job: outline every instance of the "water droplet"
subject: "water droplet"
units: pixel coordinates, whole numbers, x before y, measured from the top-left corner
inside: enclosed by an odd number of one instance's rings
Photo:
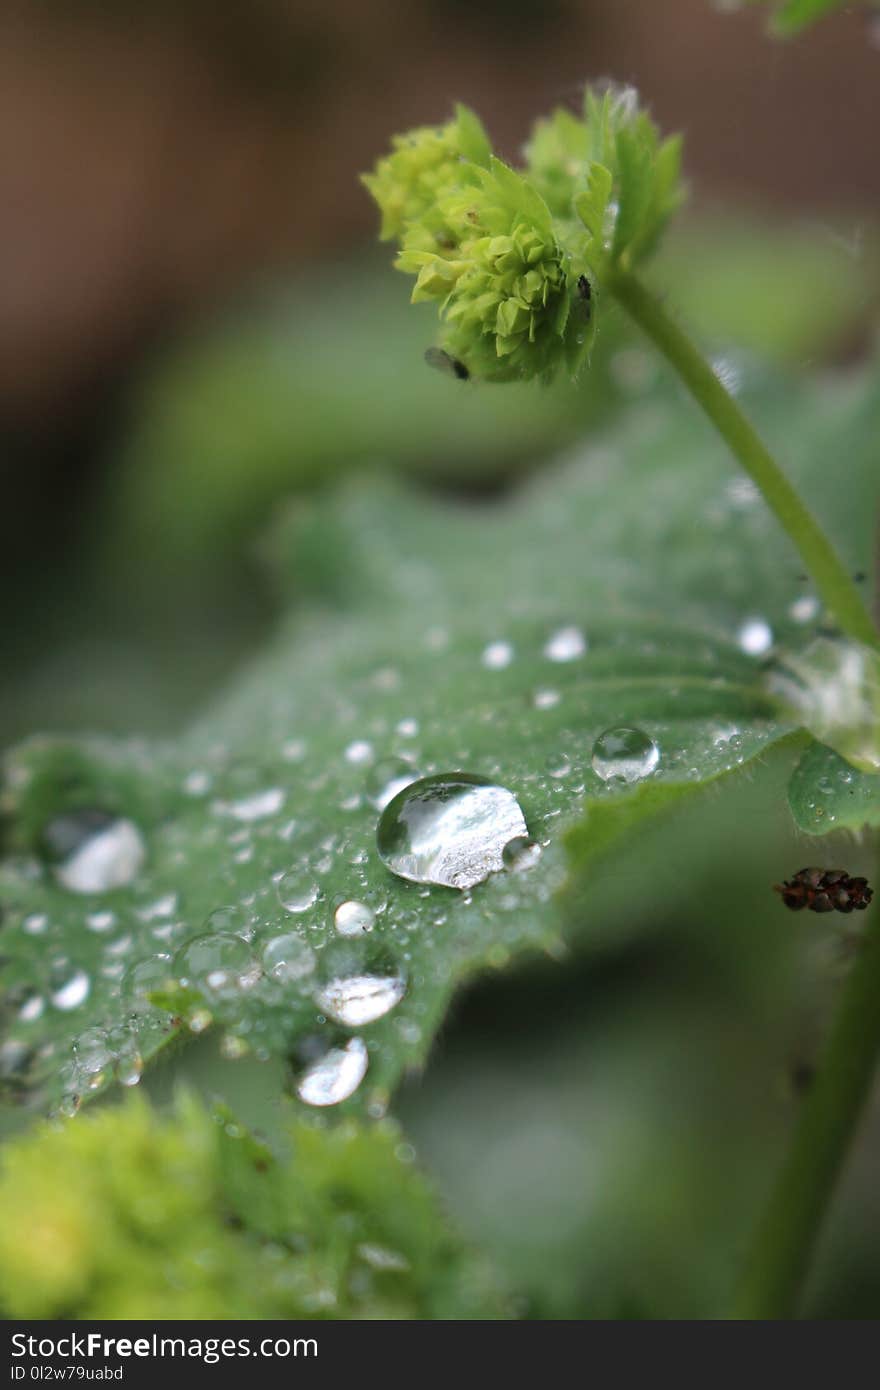
[[[361,1027],[380,1019],[399,1003],[406,991],[406,981],[393,962],[386,957],[368,959],[358,945],[339,943],[326,951],[321,962],[321,982],[314,995],[315,1002],[323,1013],[334,1021],[347,1027]]]
[[[346,747],[344,754],[346,761],[356,766],[363,766],[372,762],[374,755],[373,745],[365,740],[355,740]]]
[[[260,820],[276,814],[282,807],[286,798],[286,792],[281,788],[275,787],[260,791],[231,803],[225,808],[238,821],[248,823]]]
[[[584,655],[587,649],[587,641],[581,630],[575,626],[567,626],[559,629],[551,636],[544,648],[544,654],[547,659],[560,663],[569,662],[577,659]]]
[[[82,969],[73,969],[66,963],[59,963],[52,971],[52,991],[50,997],[54,1007],[63,1011],[71,1011],[80,1006],[89,995],[91,984],[88,974]],[[55,983],[60,977],[60,983]]]
[[[131,820],[112,817],[98,811],[79,811],[56,817],[46,827],[44,837],[56,878],[68,890],[84,894],[102,893],[127,886],[134,880],[144,863],[145,847],[141,833]]]
[[[22,922],[22,930],[30,935],[41,935],[45,933],[48,927],[48,916],[43,913],[31,913],[24,918]]]
[[[571,770],[571,762],[567,755],[563,753],[549,754],[545,761],[545,767],[547,772],[552,778],[557,779],[564,778]]]
[[[79,1035],[74,1041],[73,1050],[77,1070],[84,1078],[101,1075],[112,1062],[115,1057],[108,1034],[103,1028],[91,1028]]]
[[[116,1059],[114,1070],[114,1074],[118,1082],[125,1087],[132,1087],[138,1084],[141,1078],[143,1070],[143,1060],[136,1047],[130,1045],[120,1051]]]
[[[279,882],[277,889],[279,901],[285,910],[293,914],[300,914],[306,912],[317,902],[320,895],[319,884],[295,870],[284,875]]]
[[[527,836],[517,836],[505,845],[502,854],[503,865],[507,870],[517,873],[522,872],[534,866],[540,858],[542,853],[542,848],[539,842]]]
[[[542,688],[535,691],[533,695],[533,704],[535,708],[543,710],[553,708],[559,704],[561,698],[559,692],[550,688]]]
[[[502,640],[497,640],[488,644],[484,649],[481,656],[481,663],[486,669],[495,670],[504,669],[510,665],[514,656],[514,648],[510,642]]]
[[[93,912],[86,915],[86,924],[89,929],[98,933],[110,930],[116,925],[116,915],[111,911],[106,910]]]
[[[239,936],[223,933],[207,933],[192,940],[181,947],[174,959],[174,966],[181,984],[194,986],[210,993],[221,993],[235,990],[253,983],[255,976],[255,963],[247,945]]]
[[[383,1272],[407,1272],[411,1266],[406,1257],[399,1253],[371,1243],[363,1243],[357,1246],[357,1254],[373,1269]]]
[[[209,774],[205,770],[194,769],[185,776],[183,783],[183,789],[186,794],[194,797],[206,795],[211,788],[212,780]]]
[[[788,609],[789,615],[793,621],[802,624],[808,623],[818,617],[820,610],[820,601],[815,595],[805,594],[793,600]]]
[[[742,651],[753,656],[762,655],[769,651],[773,644],[773,631],[765,619],[760,617],[750,617],[744,621],[738,632],[737,641]]]
[[[435,884],[464,889],[484,881],[492,872],[502,869],[502,849],[512,839],[528,832],[520,805],[512,792],[483,778],[463,773],[447,773],[421,779],[400,792],[383,811],[377,829],[377,847],[381,859],[396,876],[418,883]]]
[[[147,1013],[155,1010],[150,1002],[149,995],[168,987],[173,980],[172,957],[166,953],[159,953],[133,965],[122,979],[122,995],[129,1009],[135,1013]]]
[[[368,1066],[367,1048],[362,1039],[355,1037],[342,1046],[330,1047],[318,1060],[311,1063],[302,1074],[296,1086],[297,1095],[304,1103],[318,1107],[324,1107],[337,1104],[352,1096],[363,1080]]]
[[[394,797],[407,786],[418,780],[420,774],[412,765],[402,759],[386,759],[376,764],[369,773],[366,786],[368,799],[378,810],[383,810]]]
[[[264,944],[261,957],[265,973],[275,979],[286,983],[300,980],[312,973],[315,967],[315,954],[296,932],[289,932],[272,938]]]
[[[628,784],[632,784],[650,775],[658,765],[660,756],[658,747],[651,737],[641,729],[625,726],[620,726],[606,730],[596,738],[592,752],[592,769],[605,782],[617,779]]]
[[[356,937],[370,931],[374,924],[375,916],[371,908],[365,904],[354,900],[350,900],[342,903],[337,907],[334,916],[334,923],[336,931],[341,935],[347,937]]]
[[[205,931],[209,933],[226,933],[244,937],[252,935],[251,919],[247,911],[237,904],[229,904],[214,909],[205,920]]]

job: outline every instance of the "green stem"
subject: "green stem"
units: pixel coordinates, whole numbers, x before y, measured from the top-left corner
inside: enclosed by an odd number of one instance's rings
[[[739,407],[698,349],[667,313],[661,302],[632,274],[617,272],[608,283],[608,288],[673,367],[762,494],[765,501],[798,550],[824,604],[843,631],[855,640],[875,647],[880,639],[854,582],[832,546]]]
[[[785,1163],[777,1178],[749,1253],[732,1316],[743,1319],[779,1319],[792,1316],[815,1243],[851,1140],[868,1096],[880,1047],[880,911],[875,909],[863,949],[847,980],[814,1082],[801,1110]]]
[[[880,911],[875,909],[864,946],[846,982],[811,1091],[803,1105],[784,1165],[771,1192],[745,1268],[733,1315],[743,1319],[777,1319],[792,1315],[827,1208],[869,1092],[880,1051]],[[666,312],[662,304],[632,275],[618,272],[609,284],[610,290],[674,368],[755,484],[798,550],[828,610],[851,638],[874,647],[880,643],[874,624],[853,581],[832,546],[739,407],[692,342]]]

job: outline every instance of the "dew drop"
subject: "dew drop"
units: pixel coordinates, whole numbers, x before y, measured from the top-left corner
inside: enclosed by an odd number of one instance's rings
[[[375,915],[372,909],[365,904],[354,900],[350,900],[342,903],[337,907],[334,916],[334,925],[337,933],[345,937],[356,937],[368,932],[372,929],[375,919]]]
[[[517,873],[525,871],[534,866],[540,858],[542,853],[542,848],[539,842],[527,836],[516,836],[503,847],[502,858],[505,869]]]
[[[793,600],[788,609],[789,615],[794,621],[800,624],[806,624],[818,617],[820,610],[820,601],[815,595],[805,594]]]
[[[373,745],[365,740],[355,740],[346,747],[344,754],[346,761],[356,766],[364,766],[372,762],[374,755]]]
[[[514,649],[511,643],[503,640],[497,640],[488,644],[484,649],[481,656],[481,663],[488,670],[499,670],[507,668],[512,662],[514,655]]]
[[[275,937],[265,943],[262,950],[261,958],[265,972],[272,978],[285,983],[293,982],[303,979],[315,970],[315,954],[296,932],[289,932]]]
[[[635,783],[651,774],[658,765],[660,756],[658,747],[651,737],[641,729],[625,726],[620,726],[606,730],[596,738],[592,752],[592,769],[605,782],[617,779],[628,784]]]
[[[144,863],[145,847],[141,833],[131,820],[112,817],[97,811],[79,811],[56,817],[46,827],[44,837],[56,878],[68,890],[84,894],[102,893],[127,886],[134,880]]]
[[[402,759],[387,759],[378,763],[371,769],[367,779],[366,787],[368,799],[377,809],[382,810],[403,789],[419,779],[419,773],[411,764]]]
[[[760,617],[749,617],[741,626],[738,631],[737,640],[742,651],[749,655],[757,656],[767,653],[773,645],[773,631],[765,619]]]
[[[582,631],[575,626],[566,626],[557,630],[550,638],[544,648],[544,654],[547,659],[559,663],[569,662],[577,659],[584,655],[587,649],[587,641]]]
[[[559,692],[551,688],[540,688],[533,693],[532,702],[535,708],[542,710],[553,708],[559,704],[561,698]]]
[[[123,977],[121,989],[123,998],[130,1010],[134,1013],[155,1012],[155,1006],[150,1002],[149,995],[167,987],[173,979],[172,958],[168,953],[159,953],[135,963]]]
[[[58,968],[52,974],[62,976],[61,982],[53,987],[50,997],[54,1007],[62,1011],[70,1011],[79,1007],[89,995],[91,984],[88,974],[83,969],[76,969],[69,973],[63,968]]]
[[[557,779],[565,778],[571,771],[571,762],[567,755],[563,753],[549,754],[545,761],[545,768],[550,777]]]
[[[248,823],[264,819],[277,813],[284,804],[286,794],[282,788],[275,787],[260,791],[231,803],[226,808],[231,815],[240,822]]]
[[[181,984],[194,986],[212,993],[221,993],[243,987],[253,982],[255,975],[255,965],[249,948],[239,936],[223,933],[208,933],[195,938],[181,947],[174,959],[174,966]]]
[[[409,881],[466,889],[484,881],[491,873],[501,869],[503,848],[511,839],[528,833],[526,823],[516,797],[509,790],[474,775],[456,772],[425,777],[401,791],[382,812],[377,829],[377,850],[389,871]]]
[[[323,1013],[335,1022],[348,1027],[361,1027],[380,1019],[399,1003],[406,991],[406,980],[390,959],[384,956],[368,958],[363,947],[353,943],[340,943],[327,949],[321,961],[321,982],[314,995],[315,1002]]]
[[[317,902],[320,895],[320,888],[316,882],[297,871],[293,870],[284,875],[278,883],[277,890],[279,901],[285,910],[293,914],[300,914],[306,912]]]
[[[354,1094],[365,1076],[368,1065],[367,1049],[362,1039],[353,1036],[344,1046],[331,1047],[316,1061],[311,1063],[301,1076],[296,1086],[296,1093],[304,1103],[317,1107],[331,1106],[340,1103]]]

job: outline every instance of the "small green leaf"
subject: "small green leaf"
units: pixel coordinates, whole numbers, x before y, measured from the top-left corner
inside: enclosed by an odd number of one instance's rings
[[[860,772],[831,749],[817,742],[812,742],[802,755],[792,776],[789,788],[789,801],[794,818],[799,828],[810,835],[821,835],[840,830],[859,832],[866,827],[880,827],[880,774]]]
[[[483,1264],[451,1232],[397,1127],[387,1121],[363,1130],[351,1124],[327,1130],[294,1124],[286,1135],[292,1153],[280,1159],[223,1112],[211,1116],[190,1098],[180,1096],[171,1115],[161,1117],[133,1097],[122,1107],[93,1114],[63,1128],[41,1128],[4,1148],[0,1181],[0,1309],[6,1318],[124,1319],[129,1318],[487,1318],[504,1316],[504,1307]]]

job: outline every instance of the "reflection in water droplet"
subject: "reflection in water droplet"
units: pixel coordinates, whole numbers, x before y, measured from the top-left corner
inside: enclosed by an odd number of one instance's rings
[[[542,848],[539,842],[527,836],[518,836],[507,843],[504,847],[502,854],[503,865],[507,870],[517,873],[525,871],[538,862],[542,853]]]
[[[354,1036],[344,1046],[332,1047],[318,1060],[309,1065],[298,1081],[296,1091],[300,1099],[307,1104],[318,1107],[323,1107],[338,1104],[354,1094],[365,1076],[368,1065],[367,1049],[362,1039]]]
[[[316,992],[314,998],[321,1011],[336,1022],[348,1027],[362,1027],[381,1018],[400,1002],[406,991],[405,980],[398,974],[362,973],[336,977],[328,980]]]
[[[415,882],[467,889],[483,881],[493,872],[501,869],[503,847],[512,839],[528,832],[520,805],[512,792],[477,776],[455,772],[421,779],[397,795],[382,812],[377,829],[377,847],[381,859],[396,876]]]
[[[377,809],[383,810],[394,797],[407,786],[419,779],[419,772],[410,764],[402,759],[394,758],[381,761],[372,768],[367,778],[366,788],[368,798]]]
[[[83,969],[77,969],[68,975],[64,970],[57,972],[65,976],[63,982],[53,989],[50,996],[53,1006],[62,1011],[70,1011],[80,1006],[89,995],[91,984],[88,974]]]
[[[481,656],[481,663],[487,670],[501,670],[509,666],[513,659],[514,651],[512,644],[507,641],[499,640],[489,643],[484,649]]]
[[[660,756],[658,747],[651,737],[641,729],[625,726],[620,726],[603,731],[595,741],[592,753],[592,769],[605,782],[618,779],[627,784],[632,784],[650,775],[658,765]]]
[[[768,652],[773,644],[773,632],[766,620],[760,617],[750,617],[742,624],[739,630],[737,640],[742,651],[749,655],[762,655]]]
[[[374,924],[375,916],[371,908],[360,902],[351,900],[342,903],[337,908],[334,915],[334,923],[336,931],[341,935],[347,937],[355,937],[370,931]]]
[[[68,890],[84,894],[102,893],[127,886],[134,880],[143,864],[145,856],[145,846],[140,832],[131,820],[118,819],[96,811],[80,811],[56,817],[46,826],[44,837],[56,878]]]
[[[222,933],[209,933],[195,938],[181,947],[174,959],[174,966],[181,984],[194,986],[207,991],[219,993],[249,985],[255,979],[255,964],[247,944],[238,936]]]
[[[278,884],[277,891],[279,900],[286,911],[295,914],[306,912],[317,902],[320,895],[319,885],[309,877],[304,877],[300,872],[293,870],[282,877]]]
[[[293,982],[301,979],[312,973],[315,967],[315,956],[310,947],[293,931],[273,938],[265,943],[262,950],[262,963],[267,974],[277,980],[284,982]]]
[[[560,663],[569,662],[577,659],[584,655],[587,649],[587,641],[581,630],[574,626],[566,626],[556,631],[551,637],[544,647],[544,654],[549,660]]]

